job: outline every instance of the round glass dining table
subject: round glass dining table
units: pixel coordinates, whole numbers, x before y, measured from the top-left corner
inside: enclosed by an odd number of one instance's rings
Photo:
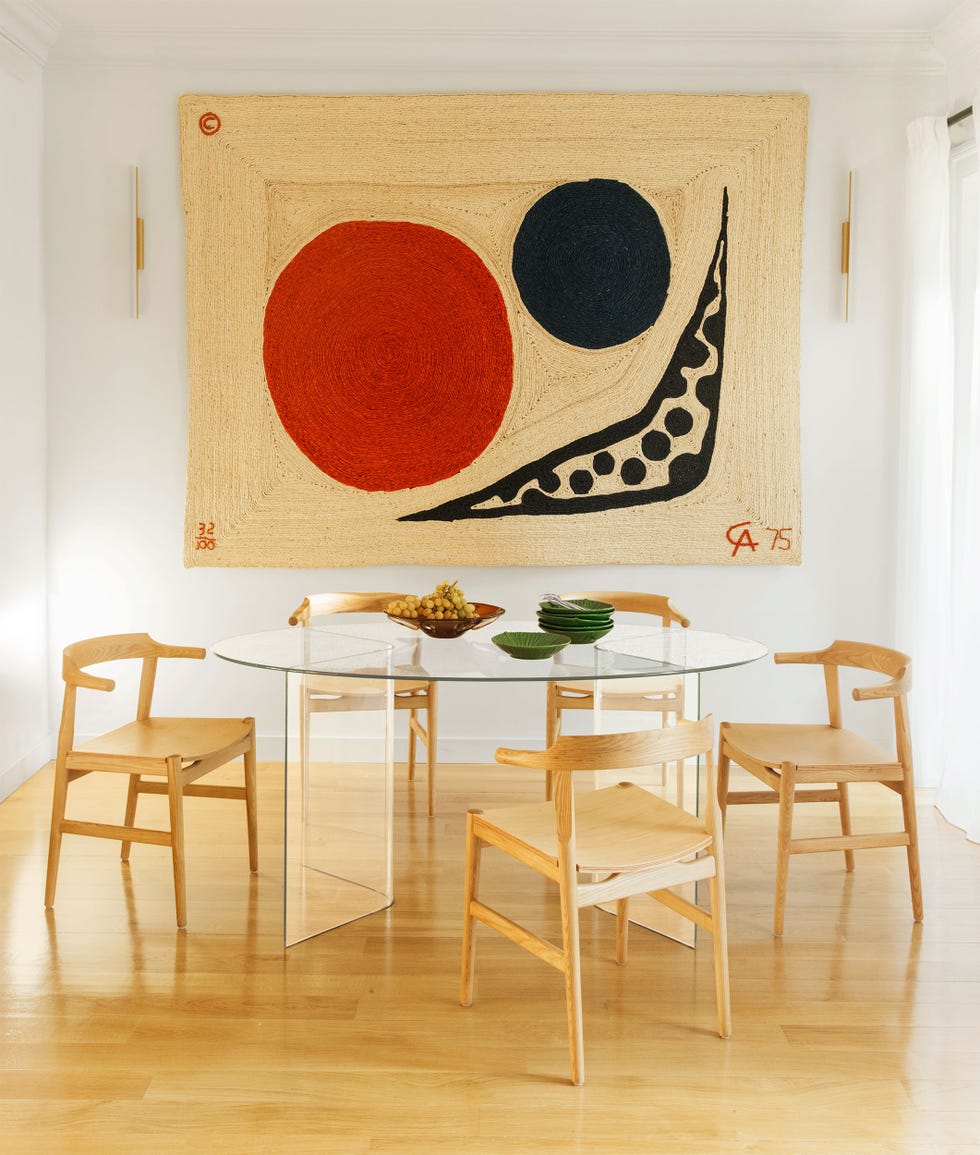
[[[539,630],[536,622],[518,622],[470,631],[457,638],[435,638],[385,620],[331,625],[329,629],[296,627],[227,638],[212,646],[212,653],[228,662],[283,674],[284,852],[283,925],[286,946],[388,907],[393,901],[394,694],[400,682],[518,683],[575,682],[590,684],[595,700],[594,727],[603,728],[602,688],[627,679],[691,676],[754,662],[769,652],[760,642],[724,634],[687,629],[616,624],[610,633],[591,645],[570,645],[549,659],[530,660],[511,657],[492,643],[495,632]],[[321,731],[301,742],[303,703],[308,685],[340,688],[340,697],[350,698],[350,708],[315,715]]]

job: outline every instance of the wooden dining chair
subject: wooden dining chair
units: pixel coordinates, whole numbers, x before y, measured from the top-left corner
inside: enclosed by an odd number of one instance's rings
[[[128,862],[133,841],[171,847],[178,928],[187,926],[183,802],[186,795],[245,801],[250,871],[258,870],[254,719],[173,718],[150,715],[158,659],[163,658],[205,658],[204,648],[164,645],[141,633],[96,637],[69,645],[63,652],[64,701],[58,740],[45,898],[47,908],[54,904],[63,834],[73,834],[120,840],[122,861]],[[75,744],[76,691],[84,689],[112,692],[116,682],[87,672],[90,666],[133,658],[142,662],[135,720],[98,737]],[[128,775],[128,788],[123,825],[66,819],[68,785],[94,771]],[[137,803],[140,794],[166,795],[169,803],[169,830],[135,827]],[[240,756],[244,763],[244,785],[195,785],[198,779]]]
[[[601,706],[603,711],[634,711],[660,714],[662,726],[680,721],[685,712],[685,687],[684,676],[668,676],[611,680],[602,683]],[[618,614],[642,614],[658,619],[662,626],[688,627],[691,621],[664,595],[624,591],[581,591],[561,594],[564,599],[586,598],[611,604]],[[548,682],[546,694],[546,745],[552,746],[561,732],[561,714],[567,710],[593,710],[595,706],[594,686],[590,683],[578,681],[562,682]],[[684,782],[679,765],[676,770],[677,805],[683,805]],[[551,798],[551,780],[548,774],[545,781],[546,798]],[[667,768],[665,763],[661,768],[661,785],[667,784]]]
[[[715,793],[712,721],[708,718],[651,731],[561,737],[546,751],[498,749],[495,757],[500,763],[537,769],[554,774],[553,800],[467,813],[465,898],[462,952],[461,1004],[468,1007],[473,999],[475,922],[486,924],[564,974],[572,1082],[584,1082],[584,1062],[578,908],[616,900],[617,962],[626,963],[630,895],[647,894],[712,933],[719,1035],[729,1037],[731,1024],[721,820]],[[559,948],[480,901],[477,894],[483,846],[494,846],[558,884],[563,944]],[[699,756],[706,760],[708,787],[705,817],[696,816],[628,782],[575,795],[572,778],[579,771],[628,770]],[[710,913],[673,892],[672,887],[701,880],[709,881]]]
[[[310,718],[313,713],[384,708],[386,684],[380,680],[359,679],[353,687],[350,679],[325,676],[305,675],[301,691],[300,753],[304,763],[310,740]],[[420,740],[426,750],[428,816],[434,815],[434,792],[437,745],[438,684],[433,681],[400,681],[394,683],[394,708],[409,712],[407,763],[408,780],[414,782],[416,766],[416,740]],[[333,614],[356,613],[382,613],[391,601],[402,599],[407,595],[387,592],[335,592],[307,596],[289,618],[290,625],[308,627],[314,618]],[[426,724],[418,716],[425,712]]]
[[[853,851],[875,847],[906,847],[914,920],[923,918],[907,696],[911,681],[911,661],[907,655],[885,647],[850,641],[836,641],[822,651],[774,654],[774,662],[822,665],[830,719],[827,725],[721,723],[719,738],[719,799],[723,817],[728,805],[778,803],[777,853],[774,934],[782,936],[790,856],[816,852],[843,851],[846,871],[854,870]],[[843,728],[838,668],[849,667],[888,675],[888,681],[852,691],[854,701],[893,700],[895,752],[888,751]],[[853,834],[847,787],[854,782],[875,782],[900,794],[903,822],[901,831]],[[832,802],[838,805],[841,835],[793,838],[794,807],[797,803]],[[728,787],[732,761],[765,784],[766,790],[733,791]]]

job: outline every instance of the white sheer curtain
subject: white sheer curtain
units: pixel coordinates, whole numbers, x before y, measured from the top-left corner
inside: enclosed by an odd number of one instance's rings
[[[954,391],[953,332],[949,241],[949,133],[945,118],[923,117],[909,124],[907,174],[900,458],[899,478],[897,636],[899,646],[913,657],[913,686],[910,705],[914,765],[918,786],[938,786],[944,771],[950,677],[952,453]]]
[[[980,743],[976,719],[980,706],[980,299],[974,282],[972,310],[960,309],[958,315],[964,323],[956,337],[973,354],[959,374],[953,466],[951,612],[952,632],[945,764],[937,800],[938,809],[951,823],[963,829],[970,840],[980,842]],[[971,231],[978,250],[971,264],[975,276],[980,267],[980,198],[973,198],[971,207],[975,217]],[[980,111],[980,93],[974,96],[973,107]]]
[[[967,395],[957,407],[950,246],[949,130],[944,118],[927,117],[914,121],[908,128],[908,148],[899,498],[897,632],[899,645],[913,657],[912,733],[917,782],[923,786],[938,786],[937,807],[950,823],[962,828],[970,839],[980,842],[980,746],[975,719],[980,712],[980,318],[975,303],[972,335],[973,360]]]

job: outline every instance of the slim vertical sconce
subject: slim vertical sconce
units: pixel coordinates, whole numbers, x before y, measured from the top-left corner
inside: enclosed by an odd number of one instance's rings
[[[844,277],[844,319],[847,323],[849,316],[849,276],[850,254],[850,241],[853,181],[853,171],[849,171],[848,180],[848,193],[847,218],[842,224],[841,257],[841,272]]]
[[[135,242],[135,271],[134,276],[135,298],[135,315],[138,319],[140,315],[140,274],[144,267],[144,221],[140,213],[140,180],[139,168],[137,165],[134,170]]]

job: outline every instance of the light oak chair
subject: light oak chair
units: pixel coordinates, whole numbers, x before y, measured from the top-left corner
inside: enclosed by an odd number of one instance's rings
[[[685,708],[685,687],[683,675],[606,681],[602,686],[601,710],[651,712],[661,715],[661,724],[676,723],[683,719]],[[657,619],[664,628],[675,624],[682,628],[690,626],[690,620],[664,595],[624,591],[581,591],[561,594],[564,599],[591,599],[612,604],[616,612],[648,615]],[[589,682],[548,682],[546,697],[546,745],[552,746],[561,732],[561,714],[567,710],[593,710],[595,705],[594,689]],[[683,805],[684,782],[681,768],[677,767],[677,805]],[[666,764],[661,767],[661,784],[666,786],[667,770]],[[546,797],[551,798],[551,779],[546,775]]]
[[[626,962],[629,896],[645,893],[712,933],[719,1035],[729,1037],[731,1025],[721,821],[715,790],[711,717],[653,731],[561,737],[546,751],[498,749],[495,758],[501,763],[538,769],[554,775],[554,800],[467,813],[465,903],[462,951],[461,1004],[470,1006],[473,998],[475,922],[482,922],[564,973],[573,1084],[584,1082],[584,1065],[578,909],[603,902],[616,901],[617,962]],[[487,845],[496,847],[558,884],[563,942],[559,948],[478,899],[481,852]],[[704,818],[690,813],[630,783],[574,795],[572,779],[578,771],[626,770],[704,755],[707,771],[707,803]],[[710,913],[674,893],[670,887],[705,879],[709,881]]]
[[[158,659],[163,658],[205,658],[204,648],[162,645],[143,633],[92,638],[69,645],[63,652],[64,701],[58,741],[45,899],[47,908],[54,905],[62,838],[65,833],[121,840],[121,860],[128,861],[133,841],[171,847],[178,928],[186,927],[186,903],[183,801],[185,796],[237,799],[245,802],[250,870],[257,871],[256,767],[253,719],[174,718],[150,716]],[[83,743],[75,744],[76,701],[78,688],[112,692],[116,682],[87,672],[89,666],[113,661],[139,659],[142,664],[135,721]],[[123,825],[66,819],[68,784],[94,771],[129,775]],[[164,831],[134,826],[139,794],[158,794],[168,796],[170,829]],[[244,764],[244,786],[193,785],[200,778],[240,756]]]
[[[300,741],[301,759],[309,748],[311,714],[321,712],[383,709],[386,686],[384,682],[359,678],[353,687],[351,679],[306,675],[301,691],[301,720]],[[426,750],[428,815],[433,817],[437,737],[438,683],[429,681],[396,681],[394,691],[394,708],[409,711],[409,726],[407,760],[408,780],[414,781],[416,766],[416,740],[421,741]],[[390,602],[407,595],[387,592],[337,592],[307,596],[289,618],[290,625],[310,626],[312,619],[333,614],[356,613],[383,613]],[[420,711],[426,714],[426,726],[419,718]]]
[[[813,664],[823,666],[830,725],[760,724],[721,723],[719,738],[719,799],[723,817],[728,805],[774,803],[779,805],[774,926],[774,935],[782,935],[790,855],[843,850],[846,870],[854,869],[853,851],[873,847],[906,847],[914,920],[922,921],[923,912],[916,826],[913,774],[908,719],[907,692],[911,684],[910,657],[892,649],[851,641],[834,641],[827,649],[811,652],[774,654],[774,662]],[[852,691],[854,701],[889,699],[893,701],[895,748],[894,754],[843,728],[838,667],[850,667],[888,675],[888,681]],[[900,794],[903,819],[902,831],[852,834],[848,789],[852,782],[876,782]],[[794,805],[813,802],[836,802],[842,831],[839,836],[793,838]],[[765,784],[766,791],[730,791],[730,765],[733,761]]]

